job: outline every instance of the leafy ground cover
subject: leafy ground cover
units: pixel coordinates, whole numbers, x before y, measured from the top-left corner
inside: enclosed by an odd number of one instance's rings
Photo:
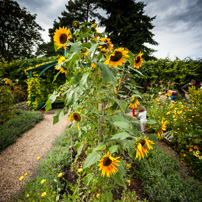
[[[37,111],[27,111],[17,110],[13,110],[13,114],[14,118],[11,119],[6,122],[2,125],[0,127],[0,151],[1,151],[6,147],[11,144],[15,142],[17,138],[21,136],[21,134],[22,134],[33,127],[37,123],[41,120],[43,119],[43,115],[41,112]]]

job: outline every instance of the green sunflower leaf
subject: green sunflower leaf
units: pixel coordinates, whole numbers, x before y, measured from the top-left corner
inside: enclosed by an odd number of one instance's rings
[[[115,146],[111,146],[109,149],[110,154],[112,154],[116,152],[118,152],[119,146],[120,145],[114,145]]]
[[[124,112],[125,114],[126,107],[127,109],[128,103],[126,101],[122,101],[124,102],[121,102],[120,107],[123,113]]]
[[[116,182],[118,184],[125,187],[126,186],[124,180],[123,175],[119,172],[116,173],[116,174],[112,176],[113,178]]]
[[[146,123],[146,124],[153,125],[157,123],[157,121],[148,119]]]
[[[117,81],[114,74],[109,67],[102,63],[98,63],[99,68],[100,66],[101,71],[101,75],[103,80],[108,83],[112,83],[115,89],[115,86],[117,82]]]
[[[75,53],[79,54],[81,50],[81,46],[80,42],[76,42],[78,43],[74,43],[71,45],[73,52],[77,52]]]
[[[110,192],[104,192],[106,193],[102,193],[100,197],[101,197],[101,201],[104,202],[112,202],[112,200],[113,194]]]
[[[85,73],[84,73],[81,80],[80,79],[80,84],[87,87],[88,86],[87,81],[88,77],[90,73],[91,72],[87,72]]]
[[[130,51],[126,54],[130,56],[129,57],[128,59],[132,67],[134,66],[134,58],[135,60],[133,53]]]
[[[119,121],[118,122],[114,122],[114,125],[118,126],[120,128],[129,129],[129,124],[127,122],[123,122]]]
[[[123,140],[129,137],[131,137],[131,135],[130,134],[126,132],[121,132],[123,133],[120,133],[113,135],[114,136],[110,139],[116,139]],[[121,123],[119,122],[114,122],[117,123]]]
[[[83,169],[84,169],[98,162],[99,159],[100,161],[101,156],[99,152],[92,152],[94,153],[90,153],[85,160],[83,167]]]
[[[59,120],[59,118],[63,116],[64,114],[63,109],[59,109],[58,111],[57,109],[53,117],[53,125],[57,123]]]
[[[98,146],[93,150],[95,151],[104,150],[106,147],[107,146],[103,143],[99,143]]]

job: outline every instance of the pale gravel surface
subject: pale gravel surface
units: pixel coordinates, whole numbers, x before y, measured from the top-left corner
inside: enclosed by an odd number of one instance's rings
[[[0,202],[4,202],[9,200],[12,195],[18,192],[23,184],[23,182],[19,180],[20,176],[23,176],[26,171],[29,177],[33,172],[32,168],[36,166],[38,162],[37,157],[43,157],[51,149],[52,145],[56,138],[58,136],[62,134],[68,124],[66,116],[61,117],[59,122],[53,126],[53,113],[49,114],[45,114],[44,118],[42,121],[35,125],[35,127],[31,129],[22,135],[22,137],[18,138],[16,142],[5,149],[0,153]]]

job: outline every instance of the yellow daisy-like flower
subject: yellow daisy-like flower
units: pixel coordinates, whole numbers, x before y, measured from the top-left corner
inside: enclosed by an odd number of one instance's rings
[[[41,195],[41,197],[45,197],[46,196],[46,192],[43,192]]]
[[[134,61],[134,68],[140,69],[138,68],[141,67],[143,62],[142,58],[141,58],[143,54],[143,53],[140,52],[136,57]]]
[[[130,105],[128,107],[128,108],[132,107],[130,108],[135,109],[139,106],[137,105],[141,105],[140,104],[138,100],[134,101],[136,102],[130,103]]]
[[[62,173],[60,173],[59,172],[58,177],[62,177]]]
[[[18,179],[21,181],[25,178],[22,176]]]
[[[136,158],[140,157],[139,158],[140,161],[142,156],[142,158],[144,158],[144,154],[147,156],[148,151],[146,147],[145,148],[145,144],[148,148],[149,149],[153,149],[153,147],[149,144],[156,144],[152,142],[154,141],[151,141],[145,138],[140,138],[135,144],[135,149],[137,150],[136,153]]]
[[[95,64],[91,64],[91,68],[93,71],[96,67],[96,65]]]
[[[126,63],[126,59],[124,58],[130,57],[126,54],[129,52],[123,49],[125,48],[118,48],[114,50],[114,51],[108,58],[104,63],[106,65],[112,66],[116,68],[118,67],[116,66],[120,66],[124,63]]]
[[[63,28],[59,27],[59,29],[56,29],[55,33],[54,31],[54,40],[55,44],[58,48],[59,49],[63,47],[66,51],[66,47],[65,43],[68,42],[71,37],[69,28],[68,31],[66,27],[65,29],[63,25]]]
[[[118,93],[116,89],[114,89],[114,92],[117,94]]]
[[[27,198],[28,197],[31,195],[27,194]]]
[[[27,172],[23,175],[26,176],[27,176],[28,173]]]
[[[83,171],[82,167],[81,169],[80,167],[78,170],[79,173]]]
[[[70,125],[74,120],[77,121],[77,126],[79,131],[80,130],[79,125],[79,123],[81,119],[81,117],[79,113],[72,113],[74,114],[70,116],[67,120],[67,121],[70,120]]]
[[[40,157],[37,157],[37,160],[40,160]]]
[[[102,176],[105,176],[105,172],[107,177],[110,177],[110,175],[115,174],[117,174],[115,173],[119,170],[115,167],[117,166],[121,166],[117,163],[121,161],[116,160],[120,158],[121,157],[118,157],[114,158],[110,156],[109,152],[109,150],[107,154],[105,154],[104,159],[103,157],[100,161],[99,159],[100,163],[98,166],[100,167],[99,170],[99,171],[102,170]]]
[[[43,184],[46,182],[46,179],[43,179],[43,181],[42,179],[40,183]]]
[[[113,49],[113,46],[110,40],[110,38],[102,38],[98,41],[101,42],[105,42],[105,44],[99,46],[99,49],[103,52],[108,52],[108,51]]]
[[[131,180],[127,180],[128,184],[129,187],[131,184]]]
[[[65,57],[63,56],[61,56],[58,61],[59,64],[63,62],[65,59]]]
[[[96,25],[98,24],[94,23],[91,25],[96,28],[98,26]]]
[[[97,41],[98,39],[97,35],[96,37],[95,35],[93,38],[94,41]]]
[[[163,134],[164,134],[163,131],[166,131],[166,127],[167,121],[164,122],[162,119],[162,123],[160,129],[159,128],[157,135],[158,133],[158,138],[161,139]]]

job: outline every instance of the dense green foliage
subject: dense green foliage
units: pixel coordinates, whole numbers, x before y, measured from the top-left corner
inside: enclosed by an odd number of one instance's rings
[[[192,178],[187,176],[185,172],[176,161],[172,156],[162,151],[156,146],[154,146],[154,149],[149,152],[148,158],[144,160],[140,161],[136,161],[136,166],[134,170],[134,174],[143,181],[144,189],[148,195],[151,201],[165,202],[176,201],[180,202],[189,201],[194,201],[201,202],[202,197],[202,193],[201,184]],[[152,134],[153,138],[156,139]]]
[[[37,123],[44,118],[42,113],[38,111],[34,112],[28,111],[15,110],[13,113],[13,114],[15,118],[13,118],[8,121],[1,126],[0,127],[0,151],[2,150],[9,145],[15,142],[17,138],[18,137],[19,137],[25,132],[33,127]]]
[[[189,83],[191,79],[195,79],[198,84],[201,80],[202,76],[202,59],[194,60],[193,60],[189,58],[185,58],[184,60],[180,60],[179,57],[172,61],[171,59],[167,58],[163,59],[159,59],[155,61],[150,61],[144,62],[141,68],[140,67],[142,74],[143,72],[144,77],[138,76],[140,75],[135,75],[135,80],[139,83],[147,90],[152,94],[154,94],[153,90],[155,89],[159,91],[165,90],[169,90],[170,87],[174,89],[181,90],[181,88],[184,84]]]
[[[11,118],[11,108],[13,104],[14,98],[12,92],[12,82],[8,79],[1,79],[0,77],[0,124],[1,124],[10,118]]]
[[[39,31],[43,30],[41,26],[36,23],[36,14],[34,15],[30,14],[25,8],[21,9],[19,5],[16,1],[10,0],[0,0],[0,61],[3,57],[7,61],[11,61],[15,59],[29,58],[33,57],[33,46],[38,44],[42,41],[41,34]]]
[[[27,87],[26,81],[27,77],[25,70],[30,67],[35,67],[35,66],[45,62],[54,61],[58,59],[59,57],[57,56],[53,56],[55,57],[51,57],[45,58],[47,57],[34,58],[18,60],[14,60],[11,62],[6,62],[4,59],[1,63],[0,61],[0,68],[4,69],[4,72],[2,72],[3,76],[2,77],[11,79],[15,83],[17,79],[17,83],[22,85],[23,86]]]
[[[109,32],[108,36],[111,40],[114,45],[121,47],[127,47],[130,51],[135,52],[140,51],[144,53],[144,57],[146,60],[155,58],[150,55],[155,51],[152,49],[147,47],[145,44],[146,43],[154,45],[159,45],[153,38],[154,34],[151,32],[154,27],[152,22],[156,17],[150,17],[144,14],[144,8],[146,5],[142,2],[137,2],[137,3],[133,0],[103,0],[100,2],[102,10],[106,11],[107,17],[101,20],[101,25],[107,28],[105,30],[108,34]]]

